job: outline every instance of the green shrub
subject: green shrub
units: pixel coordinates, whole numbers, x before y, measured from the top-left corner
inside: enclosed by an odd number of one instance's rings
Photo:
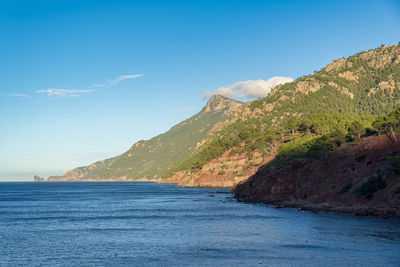
[[[370,199],[372,198],[373,194],[379,190],[384,189],[387,185],[387,183],[380,174],[377,176],[373,176],[371,177],[356,190],[356,194],[357,193],[359,197],[362,197]]]
[[[252,152],[248,152],[248,160],[252,160],[253,158],[253,153]]]
[[[361,162],[365,161],[366,157],[366,155],[362,155],[356,158],[358,159],[355,159],[359,162]]]
[[[400,156],[396,155],[394,156],[388,156],[388,161],[389,161],[391,165],[393,170],[398,174],[400,173]]]
[[[393,193],[394,194],[400,194],[400,186],[398,187],[397,187]]]
[[[352,186],[352,182],[350,182],[348,183],[342,187],[339,191],[340,194],[348,192],[351,188]]]

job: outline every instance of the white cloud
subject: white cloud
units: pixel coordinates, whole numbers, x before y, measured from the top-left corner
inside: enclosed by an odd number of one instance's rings
[[[8,94],[8,96],[16,97],[31,98],[31,96],[26,94],[12,93],[14,94]]]
[[[208,98],[215,94],[219,94],[227,97],[236,98],[258,98],[267,96],[273,88],[280,84],[288,83],[293,81],[293,79],[289,77],[280,76],[276,76],[266,80],[261,79],[259,80],[253,80],[241,81],[228,86],[220,87],[215,91],[203,91],[203,98]]]
[[[94,90],[90,90],[70,89],[62,89],[49,88],[49,89],[35,91],[40,94],[42,93],[47,94],[47,96],[54,97],[60,97],[58,98],[67,97],[76,97],[83,94],[88,94],[94,92]]]
[[[115,84],[127,79],[133,79],[138,78],[143,76],[143,74],[132,74],[130,75],[121,75],[115,79],[110,82],[111,84]]]

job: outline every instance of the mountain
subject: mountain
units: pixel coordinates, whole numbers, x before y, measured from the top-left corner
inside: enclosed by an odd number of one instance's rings
[[[88,166],[73,169],[61,176],[55,176],[49,177],[49,181],[62,180],[157,180],[172,164],[185,158],[195,151],[214,132],[222,128],[225,123],[237,112],[242,108],[243,103],[223,97],[218,95],[214,95],[199,113],[173,127],[167,132],[159,135],[147,141],[140,141],[136,143],[126,152],[116,157],[96,162]]]
[[[298,151],[323,139],[338,142],[335,138],[342,135],[351,135],[349,125],[369,127],[377,116],[388,112],[400,104],[400,45],[383,46],[334,61],[324,68],[309,75],[301,77],[290,83],[276,86],[267,97],[243,104],[220,96],[213,96],[200,113],[177,125],[167,132],[147,141],[139,141],[128,151],[117,157],[97,162],[89,166],[74,169],[59,177],[50,177],[49,180],[145,180],[176,183],[181,186],[233,187],[251,177],[262,166],[286,153],[294,157],[293,151]],[[335,128],[342,131],[333,137],[328,136]]]
[[[301,127],[306,129],[311,118],[315,124],[307,130],[311,133],[302,139],[312,139],[328,133],[332,129],[330,125],[335,125],[345,132],[349,129],[347,123],[352,123],[356,120],[363,124],[371,123],[375,116],[389,112],[400,104],[400,45],[384,46],[378,48],[362,52],[349,57],[336,60],[324,68],[312,74],[299,78],[292,82],[276,86],[267,97],[247,103],[242,109],[235,113],[230,123],[216,133],[202,146],[188,157],[172,165],[168,172],[164,175],[165,181],[177,183],[182,186],[223,186],[232,187],[244,180],[256,172],[258,168],[274,158],[282,144],[289,142],[293,139],[293,135],[296,131],[296,121],[306,119]],[[320,114],[333,114],[329,119]],[[343,124],[334,124],[339,117]]]

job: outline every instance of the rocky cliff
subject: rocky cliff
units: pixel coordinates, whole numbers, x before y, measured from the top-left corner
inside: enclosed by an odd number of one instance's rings
[[[263,155],[259,153],[255,153],[249,159],[249,154],[245,152],[241,153],[232,153],[233,149],[227,151],[221,156],[205,164],[200,170],[194,171],[183,171],[175,173],[172,177],[160,180],[163,183],[175,183],[179,186],[184,187],[203,187],[226,188],[233,188],[239,183],[246,180],[258,170],[259,166],[267,163],[274,158],[277,153],[273,152],[269,155]]]
[[[234,189],[235,196],[238,200],[251,203],[262,203],[280,206],[304,208],[316,211],[322,210],[326,211],[345,212],[361,215],[378,215],[388,217],[400,217],[400,142],[386,135],[368,137],[358,142],[349,144],[325,158],[315,160],[300,158],[291,161],[289,165],[276,166],[269,164],[261,168],[252,176]],[[399,134],[396,139],[400,140]]]

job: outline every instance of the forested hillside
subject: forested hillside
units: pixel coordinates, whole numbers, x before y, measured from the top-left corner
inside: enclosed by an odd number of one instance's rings
[[[378,215],[388,217],[400,217],[400,107],[385,115],[376,117],[374,121],[364,120],[365,124],[362,124],[360,119],[353,120],[344,132],[339,128],[333,127],[330,133],[319,136],[313,136],[308,133],[309,128],[302,128],[303,122],[298,123],[294,129],[301,130],[295,133],[296,138],[282,145],[275,159],[264,165],[252,176],[246,181],[235,188],[235,195],[238,200],[249,202],[257,202],[309,209],[316,211],[323,210],[355,213],[361,215]]]
[[[191,175],[200,174],[202,168],[206,163],[219,157],[229,150],[232,155],[236,153],[246,153],[250,158],[255,153],[259,153],[266,157],[272,152],[278,144],[284,144],[293,138],[293,134],[300,130],[304,130],[305,135],[295,141],[299,144],[312,142],[312,140],[321,140],[322,136],[330,133],[332,129],[337,130],[336,134],[342,138],[348,135],[358,136],[358,133],[348,133],[358,127],[369,126],[376,115],[387,113],[400,104],[400,45],[386,46],[356,54],[345,59],[340,59],[333,62],[326,67],[310,75],[302,77],[290,83],[279,85],[265,98],[250,102],[239,112],[235,114],[234,118],[231,124],[215,134],[211,140],[190,156],[172,166],[163,177],[170,177],[179,172],[183,175]],[[285,144],[281,149],[290,149]]]

